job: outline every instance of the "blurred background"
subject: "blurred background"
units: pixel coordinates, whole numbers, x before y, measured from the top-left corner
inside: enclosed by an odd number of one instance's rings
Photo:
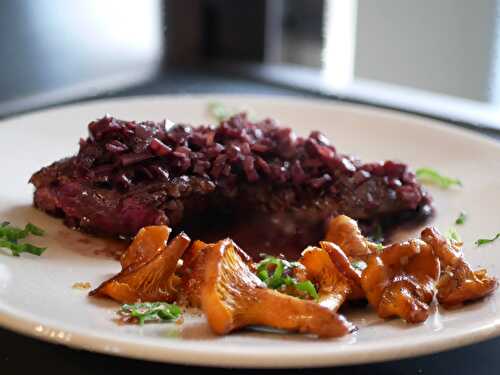
[[[500,66],[499,0],[468,1],[464,0],[417,1],[407,0],[204,0],[72,0],[3,0],[0,4],[0,88],[0,117],[58,104],[95,98],[151,94],[202,93],[208,92],[282,94],[320,96],[393,108],[477,126],[495,128],[500,126],[500,78],[497,74]]]

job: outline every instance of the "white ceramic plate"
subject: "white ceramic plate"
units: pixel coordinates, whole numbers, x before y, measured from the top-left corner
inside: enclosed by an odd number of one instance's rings
[[[396,159],[409,163],[411,167],[430,166],[463,180],[464,188],[445,191],[430,187],[438,211],[433,223],[442,230],[448,230],[462,209],[470,214],[467,223],[458,229],[465,242],[465,254],[474,266],[485,266],[493,275],[500,276],[500,243],[478,248],[473,245],[473,240],[500,232],[500,144],[469,132],[453,128],[441,123],[388,111],[331,102],[269,97],[241,96],[201,96],[197,97],[153,97],[92,102],[34,113],[0,123],[0,157],[2,168],[0,195],[0,218],[21,225],[30,221],[46,229],[47,235],[36,242],[49,248],[41,257],[26,255],[16,258],[0,253],[0,325],[45,340],[99,352],[145,359],[190,364],[251,367],[282,367],[339,365],[393,359],[434,352],[479,341],[500,334],[499,293],[483,301],[450,312],[436,307],[427,321],[420,325],[407,325],[399,320],[381,321],[369,309],[350,312],[347,317],[360,327],[357,333],[340,339],[318,340],[302,336],[245,332],[214,338],[202,317],[187,317],[184,324],[154,324],[143,327],[116,325],[113,320],[117,305],[113,302],[89,299],[86,291],[72,289],[73,283],[89,281],[94,287],[120,269],[118,262],[93,254],[107,244],[101,240],[91,239],[64,227],[61,221],[47,216],[31,207],[33,187],[26,183],[33,172],[53,161],[76,152],[78,139],[85,136],[88,122],[107,113],[126,119],[168,119],[196,124],[208,121],[206,110],[208,102],[217,100],[229,106],[249,108],[259,115],[273,117],[304,135],[315,128],[323,131],[341,151],[356,154],[365,160]]]

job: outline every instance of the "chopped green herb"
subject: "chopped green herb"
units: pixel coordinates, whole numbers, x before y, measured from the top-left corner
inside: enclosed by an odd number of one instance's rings
[[[18,256],[24,252],[33,254],[39,256],[47,249],[43,248],[27,243],[22,244],[17,241],[24,239],[30,235],[40,236],[44,236],[44,231],[33,224],[29,223],[22,229],[17,227],[11,226],[9,222],[3,222],[0,226],[0,248],[5,248],[11,250],[13,256]]]
[[[211,116],[215,119],[220,122],[224,121],[230,118],[234,113],[222,104],[217,102],[212,102],[214,103],[209,103],[208,108],[208,110]]]
[[[361,271],[363,271],[367,266],[367,265],[364,261],[360,260],[356,260],[351,263],[353,267]]]
[[[266,269],[262,269],[257,271],[257,275],[260,279],[264,281],[269,279],[269,274],[267,270]]]
[[[293,268],[287,261],[271,256],[267,256],[267,257],[257,264],[257,274],[262,281],[264,281],[269,288],[276,289],[282,286],[285,282],[285,278],[283,275],[286,266],[287,270]],[[271,273],[269,267],[273,265]]]
[[[467,218],[467,215],[463,210],[459,215],[457,219],[455,220],[455,224],[460,225],[464,224]]]
[[[383,251],[384,247],[381,243],[376,243],[376,251],[379,253]]]
[[[28,223],[25,228],[25,232],[26,230],[27,232],[37,236],[42,236],[45,234],[44,230],[38,227],[31,223]]]
[[[431,168],[421,168],[416,170],[416,175],[417,179],[424,183],[431,183],[436,185],[444,189],[447,189],[454,185],[458,186],[462,186],[462,182],[458,179],[444,176],[435,170]]]
[[[452,228],[449,228],[446,234],[446,238],[451,242],[461,243],[462,241],[462,240],[456,229]]]
[[[20,256],[20,253],[30,253],[38,256],[42,255],[46,248],[44,248],[38,247],[28,243],[26,244],[19,244],[11,242],[6,240],[0,239],[0,248],[5,248],[11,250],[13,256]]]
[[[218,102],[213,102],[208,104],[208,109],[209,115],[217,121],[220,122],[228,120],[231,117],[243,112],[246,113],[248,119],[255,122],[259,120],[251,108],[239,107],[235,107],[229,108]]]
[[[375,228],[372,236],[372,240],[377,243],[381,243],[384,239],[384,235],[382,225],[379,223],[378,222],[375,226]]]
[[[475,244],[478,246],[479,246],[491,243],[495,241],[499,238],[500,238],[500,233],[497,233],[493,238],[489,239],[480,239],[476,240]]]
[[[268,288],[275,289],[279,289],[285,286],[290,286],[299,291],[304,292],[314,299],[318,298],[317,292],[313,283],[308,280],[301,282],[299,282],[290,275],[293,271],[294,268],[300,267],[300,263],[296,262],[291,262],[272,256],[266,256],[263,260],[257,264],[257,276],[266,284]]]
[[[286,276],[284,279],[284,284],[288,286],[292,286],[296,285],[296,280],[290,276]]]
[[[146,322],[152,322],[171,321],[177,319],[181,314],[181,310],[179,306],[162,302],[144,302],[146,303],[126,304],[122,305],[120,310],[117,313],[130,321],[137,321],[138,325],[142,325]]]
[[[310,280],[306,280],[306,281],[296,283],[294,285],[296,289],[305,292],[311,296],[315,300],[319,298],[316,289],[314,285]]]

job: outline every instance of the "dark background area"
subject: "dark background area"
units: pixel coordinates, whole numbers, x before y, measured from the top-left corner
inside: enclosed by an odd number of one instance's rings
[[[176,76],[191,73],[226,79],[245,79],[315,95],[399,109],[445,119],[452,117],[457,122],[498,129],[500,116],[499,41],[499,6],[497,0],[487,0],[473,4],[466,0],[421,1],[417,3],[411,0],[380,0],[375,3],[368,0],[255,0],[251,1],[215,0],[145,0],[140,2],[113,0],[37,0],[6,0],[0,3],[0,53],[2,57],[0,74],[0,118],[29,110],[95,98],[177,92]],[[197,93],[197,89],[185,88],[184,92]],[[158,89],[158,82],[169,82]]]
[[[4,346],[8,342],[9,349],[0,348],[0,363],[3,374],[18,374],[43,373],[82,375],[92,374],[97,375],[140,374],[157,374],[166,373],[182,375],[201,374],[211,374],[216,373],[220,375],[233,374],[301,374],[305,373],[318,374],[350,375],[407,374],[423,375],[436,374],[496,374],[500,363],[497,357],[499,341],[492,341],[489,345],[483,344],[413,359],[356,366],[344,366],[332,368],[316,369],[295,369],[267,370],[208,368],[174,365],[141,361],[85,352],[66,348],[23,337],[0,329],[0,337]]]

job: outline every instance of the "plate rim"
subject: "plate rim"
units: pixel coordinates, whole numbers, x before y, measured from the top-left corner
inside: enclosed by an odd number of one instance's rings
[[[43,323],[32,318],[30,313],[17,313],[15,309],[7,307],[0,303],[0,327],[43,341],[76,349],[83,349],[91,352],[127,358],[174,364],[219,367],[250,368],[261,369],[301,367],[305,368],[334,367],[345,365],[358,365],[410,358],[447,351],[483,341],[500,335],[500,321],[496,320],[465,334],[460,331],[450,334],[440,333],[439,337],[435,338],[430,341],[424,340],[410,342],[403,346],[389,345],[374,346],[370,343],[343,344],[349,346],[349,352],[336,352],[334,357],[329,357],[330,351],[316,353],[309,350],[303,353],[303,348],[284,348],[277,353],[267,354],[263,352],[245,353],[241,350],[231,350],[229,346],[217,347],[207,350],[202,341],[196,345],[193,341],[172,340],[164,345],[157,345],[151,342],[134,342],[134,337],[125,335],[118,340],[112,334],[89,332],[63,323],[57,325]]]
[[[309,105],[332,106],[349,109],[356,109],[356,111],[377,113],[377,115],[398,116],[407,117],[415,121],[421,122],[421,126],[437,129],[443,129],[481,141],[489,143],[490,146],[500,147],[500,142],[489,136],[483,133],[484,129],[472,129],[453,122],[452,118],[444,120],[426,116],[425,114],[406,112],[397,108],[390,108],[380,107],[374,104],[343,101],[338,99],[332,98],[314,97],[307,95],[267,94],[239,94],[217,93],[204,93],[159,94],[145,95],[136,95],[121,97],[101,98],[76,102],[64,103],[47,108],[37,109],[8,117],[0,120],[0,127],[25,118],[42,114],[47,114],[64,110],[71,110],[80,107],[91,107],[97,104],[101,104],[116,102],[129,101],[133,102],[138,101],[180,100],[185,99],[205,100],[209,102],[226,99],[233,100],[239,98],[253,100],[271,100],[284,102],[289,101],[293,101],[305,103]]]
[[[152,342],[148,343],[143,342],[135,343],[127,335],[117,340],[113,335],[82,330],[70,325],[66,328],[71,336],[70,340],[66,341],[53,335],[38,333],[34,328],[42,324],[44,329],[52,332],[61,331],[65,324],[45,324],[33,318],[31,312],[21,312],[0,302],[0,326],[12,331],[49,342],[100,353],[139,359],[181,364],[254,368],[287,368],[296,366],[307,367],[318,367],[368,363],[413,357],[455,348],[481,341],[500,335],[500,320],[495,320],[487,324],[466,332],[461,329],[451,334],[443,334],[429,341],[424,341],[425,345],[418,341],[409,342],[403,347],[378,346],[367,352],[352,354],[364,349],[368,344],[355,344],[362,349],[352,349],[346,352],[337,353],[332,360],[323,353],[316,354],[309,351],[303,356],[297,356],[296,350],[287,349],[278,354],[252,353],[243,354],[229,350],[227,346],[217,348],[217,350],[202,350],[191,342],[171,341],[172,345],[158,345]],[[327,99],[281,95],[227,94],[208,94],[156,95],[100,99],[63,105],[21,114],[0,121],[0,127],[9,123],[54,112],[69,110],[115,102],[129,102],[131,106],[136,102],[181,100],[186,99],[193,99],[201,101],[228,100],[242,101],[247,100],[265,101],[270,100],[286,103],[297,102],[307,105],[334,106],[356,112],[361,111],[368,115],[408,118],[412,121],[430,129],[453,133],[472,141],[485,143],[500,150],[500,142],[474,130],[461,128],[447,122],[428,118],[395,110],[374,107],[361,104],[340,102]]]

